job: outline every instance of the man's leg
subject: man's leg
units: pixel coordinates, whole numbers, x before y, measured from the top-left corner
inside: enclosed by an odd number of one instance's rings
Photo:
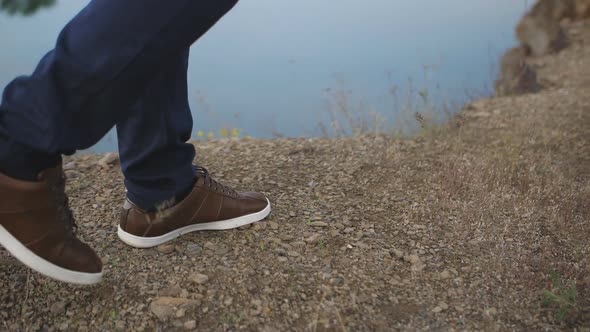
[[[97,282],[102,278],[102,263],[92,250],[75,236],[75,224],[69,209],[60,162],[61,155],[92,146],[116,124],[129,116],[133,105],[146,89],[149,83],[169,62],[173,61],[236,4],[237,0],[211,0],[207,1],[179,0],[168,2],[157,0],[93,0],[63,30],[54,49],[43,58],[31,76],[18,78],[5,89],[0,110],[0,243],[22,262],[40,272],[63,281],[89,284]]]
[[[194,147],[186,142],[190,137],[192,129],[192,119],[188,101],[187,85],[188,49],[169,63],[150,84],[142,97],[134,106],[132,115],[117,125],[122,166],[128,191],[128,199],[124,206],[118,231],[120,239],[131,246],[143,248],[159,245],[189,232],[204,230],[219,230],[235,228],[264,219],[270,213],[270,204],[264,195],[257,193],[244,193],[238,192],[212,179],[205,168],[192,166],[195,154]]]
[[[238,0],[213,0],[205,1],[183,0],[164,2],[157,0],[94,0],[66,26],[59,36],[56,47],[43,58],[32,76],[18,78],[5,89],[0,111],[0,139],[53,158],[60,154],[67,154],[90,147],[106,134],[115,124],[128,116],[133,105],[144,92],[148,84],[169,62],[173,61],[197,39],[206,33]],[[0,166],[6,157],[0,155]]]
[[[192,144],[186,143],[191,136],[193,122],[188,101],[187,76],[189,49],[176,56],[175,61],[169,61],[147,88],[143,95],[133,107],[133,113],[126,119],[117,124],[120,157],[129,199],[144,210],[153,210],[164,202],[174,198],[179,202],[191,190],[195,177],[195,173],[192,164],[196,152]]]

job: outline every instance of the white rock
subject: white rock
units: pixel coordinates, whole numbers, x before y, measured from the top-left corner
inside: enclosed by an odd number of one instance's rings
[[[403,251],[396,249],[394,249],[393,252],[396,257],[401,259],[402,257],[403,259],[404,255]]]
[[[412,254],[413,255],[406,256],[405,255],[404,260],[413,264],[418,264],[416,263],[420,262],[420,257],[418,255]]]
[[[111,168],[109,167],[119,161],[119,154],[117,153],[107,153],[103,158],[98,161],[98,165],[104,168]]]
[[[155,315],[161,320],[164,320],[168,318],[174,317],[179,309],[182,308],[184,309],[198,305],[198,301],[186,299],[179,298],[165,297],[160,297],[153,300],[150,305],[150,311]]]
[[[198,273],[196,273],[191,275],[190,275],[189,279],[194,282],[198,284],[202,284],[206,283],[209,279],[210,278],[206,275]]]
[[[497,309],[493,307],[490,308],[486,309],[485,310],[485,314],[491,316],[492,316],[497,314]]]
[[[191,320],[184,323],[184,328],[187,330],[193,330],[195,329],[197,325],[196,320]]]
[[[451,278],[451,274],[448,270],[444,270],[444,271],[440,273],[440,278],[443,279],[447,279]]]
[[[63,166],[63,170],[66,171],[71,170],[75,170],[77,168],[77,164],[74,162],[70,162],[68,163]]]
[[[320,239],[321,235],[316,233],[312,235],[305,239],[305,243],[306,242],[310,244],[317,242]]]

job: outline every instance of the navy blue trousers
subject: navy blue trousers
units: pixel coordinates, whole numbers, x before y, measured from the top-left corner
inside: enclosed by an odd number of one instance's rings
[[[187,191],[193,183],[195,175],[192,164],[195,154],[194,147],[187,143],[192,133],[192,119],[187,96],[187,72],[189,47],[206,32],[236,4],[237,0],[93,0],[63,29],[58,38],[55,48],[44,56],[31,76],[18,77],[5,88],[0,106],[0,172],[22,179],[29,179],[45,168],[55,166],[64,154],[69,155],[94,145],[116,125],[122,166],[129,198],[144,209],[151,209],[157,204]]]

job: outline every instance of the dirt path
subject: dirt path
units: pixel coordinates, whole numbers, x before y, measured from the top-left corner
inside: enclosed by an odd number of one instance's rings
[[[139,331],[146,330],[261,331],[516,330],[590,330],[590,24],[573,31],[574,45],[560,54],[536,61],[546,88],[539,94],[479,101],[466,108],[446,129],[426,131],[422,138],[405,142],[382,136],[332,140],[313,139],[217,141],[197,144],[200,164],[214,171],[214,176],[239,189],[262,190],[270,196],[275,209],[269,220],[246,229],[188,235],[165,247],[138,251],[122,244],[116,236],[116,225],[124,191],[118,167],[107,169],[97,166],[98,155],[74,159],[79,177],[71,180],[68,188],[83,237],[95,247],[106,263],[106,280],[96,287],[74,287],[54,282],[27,270],[0,248],[0,330],[106,330]],[[578,298],[568,297],[543,304],[545,290],[558,295],[569,290],[568,280],[574,280]],[[552,286],[550,270],[562,281],[561,290]],[[564,318],[559,320],[560,302]]]

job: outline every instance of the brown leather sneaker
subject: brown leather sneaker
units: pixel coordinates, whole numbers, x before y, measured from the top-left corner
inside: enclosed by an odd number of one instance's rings
[[[65,192],[65,180],[61,166],[46,170],[40,173],[38,182],[31,182],[14,179],[0,173],[0,244],[21,262],[36,271],[47,276],[64,282],[80,284],[93,284],[99,282],[102,277],[102,264],[100,259],[88,245],[80,241],[75,235],[76,227],[73,216],[68,204],[68,198]]]
[[[259,193],[240,193],[212,179],[207,170],[201,167],[197,167],[197,180],[192,191],[184,200],[173,206],[156,212],[148,213],[127,200],[124,206],[118,230],[118,235],[122,241],[133,247],[142,248],[154,247],[190,232],[206,230],[225,230],[235,228],[261,220],[267,217],[271,210],[270,203],[266,197]]]

